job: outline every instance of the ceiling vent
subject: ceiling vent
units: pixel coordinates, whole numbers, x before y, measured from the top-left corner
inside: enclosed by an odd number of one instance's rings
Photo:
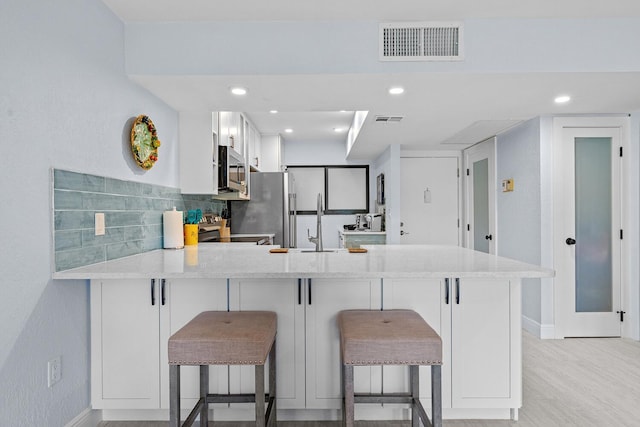
[[[379,60],[384,61],[458,61],[463,59],[462,41],[463,31],[463,25],[459,22],[419,22],[417,23],[380,23],[379,28]]]
[[[384,123],[398,123],[405,117],[403,116],[376,115],[375,118],[375,122]]]

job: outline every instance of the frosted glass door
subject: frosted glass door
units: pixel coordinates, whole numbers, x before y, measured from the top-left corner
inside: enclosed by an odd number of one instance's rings
[[[465,167],[466,171],[465,190],[466,207],[465,246],[475,250],[495,255],[496,249],[495,203],[496,183],[495,158],[495,137],[468,148],[464,151]]]
[[[490,231],[489,228],[489,211],[488,188],[488,160],[486,158],[473,163],[473,221],[475,226],[473,230],[474,238],[474,250],[490,253],[489,240]]]
[[[576,255],[575,272],[576,276],[575,303],[577,312],[612,312],[612,195],[611,138],[592,138],[582,137],[575,139],[575,227]]]
[[[554,158],[554,179],[556,187],[554,196],[555,236],[554,244],[558,313],[558,335],[565,337],[591,337],[620,336],[622,303],[621,298],[621,262],[622,238],[621,193],[622,133],[619,128],[567,127],[562,130]]]

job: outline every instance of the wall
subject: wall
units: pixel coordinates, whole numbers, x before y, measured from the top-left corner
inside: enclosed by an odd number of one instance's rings
[[[352,162],[345,160],[346,152],[345,144],[341,142],[301,142],[286,138],[283,143],[283,165],[332,165],[365,164],[361,162]],[[342,228],[344,224],[355,224],[355,215],[324,215],[322,219],[323,237],[323,245],[326,249],[339,247],[339,240],[338,229]],[[307,228],[314,237],[316,228],[316,217],[312,215],[298,215],[298,232],[297,247],[302,248],[312,248],[316,246],[307,240]],[[370,199],[370,212],[375,200],[375,177],[370,166],[370,186],[373,186],[374,197]]]
[[[52,167],[139,182],[178,187],[177,113],[130,81],[124,73],[124,26],[100,0],[67,0],[63,2],[4,0],[0,3],[0,135],[2,179],[0,185],[4,205],[0,213],[0,272],[0,323],[2,327],[0,344],[0,425],[62,426],[89,407],[89,340],[88,287],[85,281],[54,281],[50,279],[52,242],[50,171]],[[156,165],[149,172],[138,168],[130,158],[128,136],[132,119],[139,114],[147,114],[153,119],[163,144]],[[46,381],[47,361],[56,356],[62,356],[62,380],[49,389]]]
[[[376,159],[372,166],[372,176],[377,177],[379,173],[384,173],[384,181],[385,203],[384,207],[385,213],[385,227],[387,234],[387,244],[399,244],[400,242],[400,173],[400,144],[388,145],[386,150]],[[374,186],[372,190],[372,200],[376,200],[376,187]]]
[[[630,286],[626,297],[628,301],[627,309],[629,322],[623,327],[623,332],[626,336],[640,341],[640,213],[640,110],[630,114],[630,138],[627,153],[629,184],[626,189],[628,200],[628,212],[625,219],[627,229],[625,234],[630,236],[626,239],[625,247],[629,255],[626,267],[627,282]]]
[[[59,271],[131,255],[163,247],[163,212],[174,207],[179,211],[199,208],[205,213],[219,214],[228,203],[203,195],[182,195],[177,188],[141,183],[55,169],[54,173],[54,243],[55,271]],[[105,235],[95,236],[94,216],[97,211],[105,214]]]
[[[127,24],[127,72],[133,74],[186,74],[225,75],[329,73],[333,74],[356,73],[433,72],[507,72],[634,71],[640,69],[640,56],[627,54],[635,49],[634,40],[640,39],[640,18],[603,18],[598,20],[586,19],[469,19],[464,21],[465,61],[389,62],[378,61],[378,21],[288,22],[183,22],[157,23],[137,22]],[[211,40],[219,40],[222,35],[235,43],[211,43]],[[296,61],[285,60],[296,56]]]
[[[496,149],[497,155],[496,163],[498,184],[496,201],[498,226],[497,235],[498,251],[497,255],[539,265],[541,261],[541,231],[540,120],[535,118],[497,137]],[[523,307],[523,315],[539,324],[541,319],[540,279],[524,279],[522,295]],[[501,181],[508,178],[514,179],[514,191],[503,193],[501,189]]]

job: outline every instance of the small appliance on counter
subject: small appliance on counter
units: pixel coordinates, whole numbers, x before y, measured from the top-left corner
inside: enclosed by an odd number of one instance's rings
[[[379,213],[370,213],[365,215],[368,230],[374,232],[381,232],[382,230],[382,215]]]
[[[367,214],[356,214],[355,229],[357,231],[369,231],[378,232],[382,231],[382,214],[378,213],[369,213]]]

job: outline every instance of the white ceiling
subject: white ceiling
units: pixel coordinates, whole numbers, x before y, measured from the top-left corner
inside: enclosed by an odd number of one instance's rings
[[[333,128],[350,126],[353,114],[339,111],[365,110],[370,112],[358,139],[349,157],[353,159],[374,159],[391,143],[401,143],[405,149],[459,149],[489,137],[522,121],[540,115],[556,114],[623,113],[640,110],[640,73],[493,73],[422,73],[395,75],[384,74],[333,75],[169,76],[130,76],[178,111],[227,109],[246,112],[263,134],[282,133],[287,126],[295,131],[282,136],[293,141],[321,141],[346,140],[346,134],[334,133]],[[459,20],[471,18],[625,17],[640,16],[640,0],[611,0],[604,2],[577,0],[484,0],[395,0],[326,0],[322,1],[280,0],[244,0],[224,1],[202,0],[103,0],[124,21],[246,21],[365,20],[379,21],[420,20]],[[401,115],[405,118],[398,124],[374,123],[375,115]],[[234,97],[228,93],[229,86],[238,83],[250,89],[245,97]],[[567,105],[554,105],[553,98],[560,92],[573,94],[573,100]],[[404,94],[392,98],[385,89],[398,82],[407,90]],[[279,114],[267,113],[276,108]]]

